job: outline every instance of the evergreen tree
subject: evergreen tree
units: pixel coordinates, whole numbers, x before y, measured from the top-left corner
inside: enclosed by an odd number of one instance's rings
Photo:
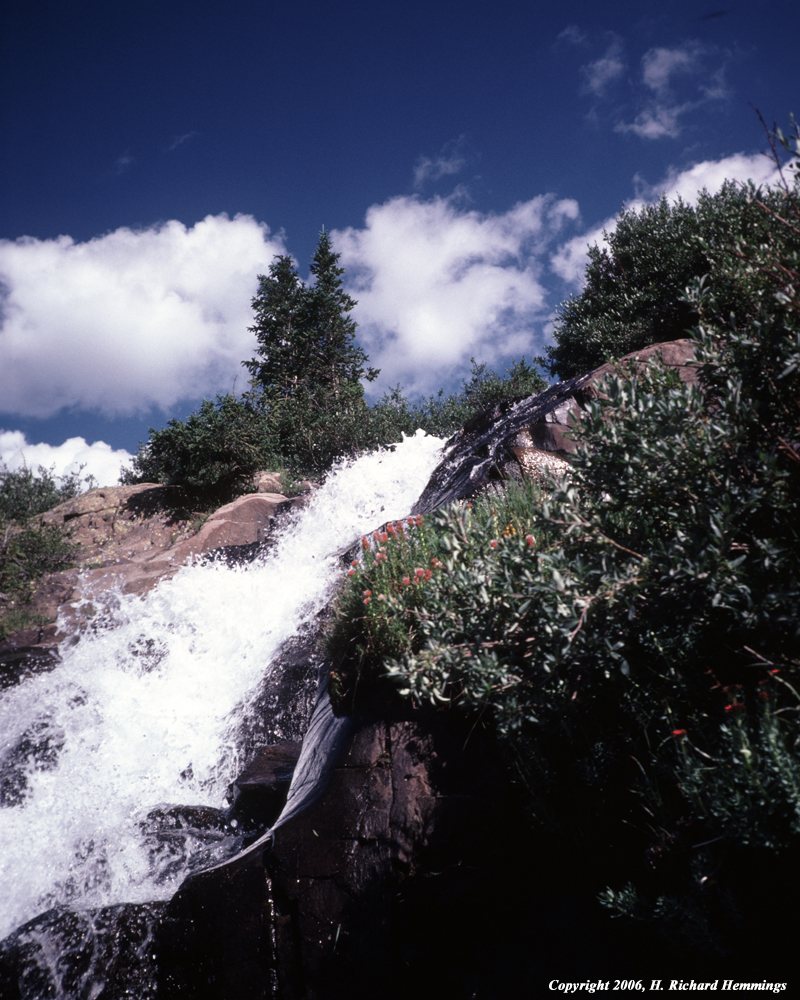
[[[297,388],[304,375],[306,350],[299,317],[303,287],[291,258],[287,256],[277,256],[269,267],[269,276],[259,275],[259,291],[252,301],[257,320],[249,330],[256,335],[258,342],[257,352],[261,358],[242,362],[250,372],[253,385],[269,386],[279,395],[288,395]]]
[[[362,377],[369,381],[377,377],[379,371],[369,367],[366,353],[355,344],[356,323],[349,315],[357,303],[342,288],[343,268],[338,266],[339,255],[334,253],[328,233],[323,229],[311,265],[314,285],[304,286],[290,258],[286,256],[276,257],[267,276],[259,276],[259,290],[252,302],[257,321],[250,329],[257,337],[259,358],[242,362],[252,375],[252,386],[274,401],[303,393],[312,395],[317,404],[335,402],[343,395],[355,399],[363,399]]]

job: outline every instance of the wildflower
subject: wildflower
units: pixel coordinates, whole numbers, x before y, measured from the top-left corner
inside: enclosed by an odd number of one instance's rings
[[[366,597],[364,600],[364,604],[367,605],[370,603],[371,599],[371,597]]]
[[[415,570],[414,574],[417,579],[424,577],[426,571],[422,568],[418,567],[419,568],[415,568]]]
[[[492,539],[489,544],[492,549],[496,549],[498,545],[498,540],[496,539]]]
[[[376,596],[379,601],[385,601],[386,599],[385,595],[382,593]]]
[[[348,572],[348,576],[350,576],[355,575],[356,571],[355,569],[350,569]]]
[[[526,544],[530,547],[534,547],[535,543],[534,537],[530,534],[525,536],[525,540]]]
[[[366,597],[371,596],[372,592],[368,589],[363,591],[363,595],[362,596]]]
[[[745,708],[744,704],[739,702],[734,702],[725,706],[725,712],[732,712],[739,711]]]
[[[366,536],[362,536],[362,545],[365,550],[368,550],[370,546],[369,541]]]
[[[375,558],[377,562],[384,562],[387,560],[387,556],[385,552],[381,550],[376,554]]]
[[[405,575],[402,579],[402,584],[405,586],[409,586],[411,582],[409,577]]]
[[[388,541],[388,534],[384,532],[377,533],[377,538],[380,543],[384,543]]]
[[[351,566],[356,567],[358,566],[358,564],[357,560],[353,560],[351,563]]]
[[[672,731],[672,737],[679,737],[687,735],[687,729],[677,729]]]

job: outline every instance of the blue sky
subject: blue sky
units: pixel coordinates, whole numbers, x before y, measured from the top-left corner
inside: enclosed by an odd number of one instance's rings
[[[295,5],[262,0],[128,2],[7,0],[3,20],[0,190],[0,458],[13,466],[83,462],[110,484],[120,463],[152,427],[192,411],[202,397],[247,387],[241,361],[253,354],[250,299],[275,253],[292,253],[305,275],[321,226],[331,230],[355,299],[360,341],[381,371],[378,392],[400,382],[412,394],[454,387],[467,374],[472,356],[502,370],[512,359],[540,354],[558,301],[579,288],[587,242],[597,239],[623,205],[718,187],[724,178],[770,180],[765,138],[751,104],[785,127],[791,112],[799,113],[795,51],[800,15],[793,1],[767,0],[758,6],[687,2],[538,5],[506,2],[370,3],[353,0]]]

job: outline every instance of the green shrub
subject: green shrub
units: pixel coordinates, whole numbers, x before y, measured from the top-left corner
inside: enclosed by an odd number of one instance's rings
[[[606,882],[601,901],[615,914],[649,922],[682,947],[730,950],[767,941],[762,915],[800,864],[800,499],[800,201],[796,182],[778,194],[743,191],[749,205],[765,214],[769,236],[756,245],[732,247],[715,279],[696,282],[686,302],[700,319],[694,331],[703,388],[691,387],[655,362],[642,372],[619,366],[576,430],[580,445],[571,477],[540,499],[532,498],[515,534],[490,527],[474,513],[451,508],[433,515],[421,551],[385,557],[369,554],[350,579],[333,633],[334,686],[342,710],[377,692],[385,701],[393,684],[396,695],[433,708],[466,711],[492,724],[526,800],[533,827],[561,845],[572,842],[590,877]],[[731,313],[719,288],[733,287],[748,310]],[[414,584],[408,569],[417,561],[424,574]]]
[[[161,430],[151,429],[148,441],[140,445],[131,466],[123,471],[119,482],[125,484],[152,482],[183,487],[193,502],[212,505],[232,499],[235,495],[253,490],[252,477],[257,470],[267,468],[275,459],[269,422],[265,414],[249,400],[226,395],[217,397],[216,401],[204,400],[199,409],[188,417],[186,421],[172,419]]]
[[[721,315],[736,314],[741,322],[756,310],[760,293],[757,281],[744,285],[734,277],[736,254],[769,244],[779,253],[796,239],[789,230],[775,226],[770,213],[781,211],[786,195],[779,190],[760,191],[758,205],[754,188],[726,182],[716,194],[701,193],[696,206],[662,199],[658,204],[620,213],[612,232],[603,232],[607,247],[590,247],[583,290],[560,305],[553,335],[555,343],[546,348],[547,359],[537,359],[551,375],[563,380],[590,370],[612,358],[619,357],[652,344],[686,337],[698,321],[693,303],[685,298],[685,288],[707,274],[708,289],[716,296]]]
[[[82,476],[83,467],[77,472],[57,478],[53,470],[40,467],[37,474],[27,469],[13,471],[4,466],[0,470],[0,638],[38,622],[38,618],[30,613],[29,606],[37,581],[46,573],[73,566],[77,547],[66,539],[62,527],[42,526],[31,523],[33,518],[94,486],[93,476]]]
[[[84,465],[76,472],[57,477],[53,468],[47,469],[40,465],[37,474],[26,468],[12,472],[4,464],[0,469],[0,522],[10,522],[21,523],[37,514],[42,513],[96,486],[93,476],[83,476]]]

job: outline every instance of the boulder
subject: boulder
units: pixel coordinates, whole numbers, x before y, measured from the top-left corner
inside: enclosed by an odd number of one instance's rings
[[[503,401],[472,418],[446,444],[443,458],[411,513],[427,513],[439,506],[492,490],[505,480],[542,479],[565,474],[569,468],[569,457],[578,447],[570,434],[590,402],[600,396],[602,380],[616,369],[615,364],[605,364],[590,372],[550,387],[539,395]],[[654,345],[626,356],[623,360],[640,369],[658,355],[665,366],[674,368],[685,383],[697,384],[699,367],[694,363],[694,342],[685,339]]]

